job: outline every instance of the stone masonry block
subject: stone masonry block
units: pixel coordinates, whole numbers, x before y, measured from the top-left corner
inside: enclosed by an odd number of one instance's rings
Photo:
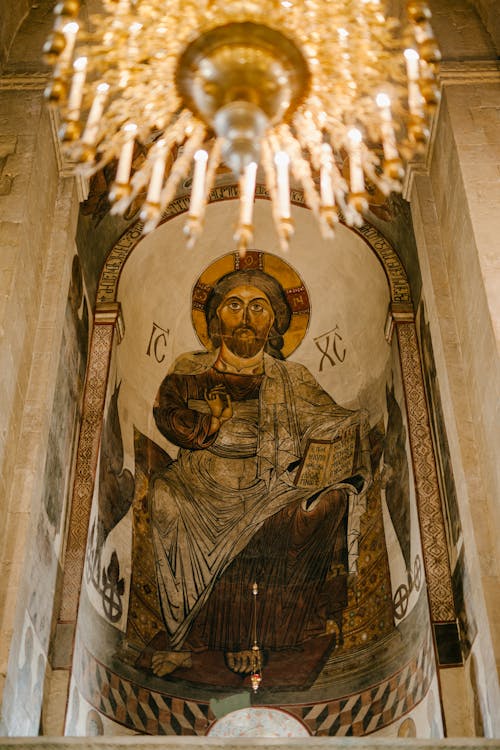
[[[465,0],[439,0],[439,2],[431,2],[433,28],[439,43],[445,59],[458,59],[489,56],[494,54],[494,47],[491,38],[485,29],[478,15],[471,9],[471,5]]]

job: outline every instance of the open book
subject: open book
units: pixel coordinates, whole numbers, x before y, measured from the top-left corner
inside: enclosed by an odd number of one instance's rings
[[[345,480],[353,476],[355,456],[359,429],[358,425],[351,425],[335,435],[331,440],[309,439],[300,467],[295,478],[295,484],[301,487],[314,489]]]

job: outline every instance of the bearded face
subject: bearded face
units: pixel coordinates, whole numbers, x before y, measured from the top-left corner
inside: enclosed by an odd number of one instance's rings
[[[257,287],[247,286],[241,286],[234,289],[224,298],[217,310],[217,314],[219,321],[221,338],[226,347],[235,355],[243,359],[252,358],[264,349],[270,329],[274,320],[274,313],[268,297]]]

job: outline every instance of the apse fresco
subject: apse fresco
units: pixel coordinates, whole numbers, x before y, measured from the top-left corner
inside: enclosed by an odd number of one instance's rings
[[[415,518],[414,493],[396,345],[383,336],[390,295],[383,270],[366,241],[343,227],[337,251],[324,261],[319,248],[310,250],[322,263],[301,262],[299,255],[282,256],[275,248],[249,250],[245,254],[209,247],[189,263],[172,265],[170,277],[158,273],[179,237],[175,222],[142,242],[119,282],[126,332],[112,359],[85,573],[85,598],[74,674],[84,701],[130,729],[155,734],[204,734],[217,716],[217,706],[229,699],[231,710],[259,704],[282,706],[304,722],[312,734],[365,734],[395,721],[425,697],[434,670],[422,581],[421,555]],[[341,701],[351,695],[363,696],[365,722],[357,725]],[[398,718],[391,694],[407,681],[413,685]],[[376,684],[384,699],[371,707]],[[223,241],[224,212],[216,206]],[[106,701],[105,684],[115,699]],[[313,707],[326,700],[322,713]]]

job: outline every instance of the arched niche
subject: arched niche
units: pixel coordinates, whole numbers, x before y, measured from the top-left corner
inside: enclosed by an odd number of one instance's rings
[[[283,285],[287,294],[305,293],[310,303],[298,348],[286,359],[314,377],[320,391],[351,412],[364,413],[371,479],[361,492],[350,493],[342,522],[325,542],[346,537],[340,557],[332,557],[312,595],[306,623],[293,643],[283,645],[261,624],[256,633],[264,651],[263,683],[253,703],[282,707],[294,714],[316,735],[353,733],[352,701],[368,706],[359,734],[395,730],[402,715],[414,711],[421,736],[440,730],[431,728],[421,703],[438,691],[431,623],[454,620],[445,540],[408,283],[400,259],[380,233],[368,224],[355,231],[340,223],[333,243],[321,240],[313,217],[295,193],[296,235],[289,252],[283,258],[274,234],[269,203],[257,201],[255,246],[246,259],[269,271],[283,262],[292,270]],[[232,186],[225,186],[212,196],[203,237],[195,251],[185,250],[182,226],[188,200],[179,198],[156,231],[143,239],[140,224],[129,229],[108,255],[100,280],[75,483],[76,502],[70,528],[62,612],[70,620],[81,606],[72,683],[83,699],[109,719],[132,730],[151,734],[204,733],[213,717],[212,696],[248,695],[248,664],[234,660],[234,636],[230,647],[213,635],[192,645],[198,614],[172,646],[154,538],[150,499],[152,482],[178,460],[176,445],[161,434],[153,417],[153,401],[164,377],[186,353],[204,349],[192,321],[192,293],[201,279],[212,284],[210,271],[226,257],[229,271],[238,269],[242,259],[232,251],[232,231],[237,209]],[[240,558],[256,539],[264,549],[280,538],[279,527],[267,532],[268,515],[257,522],[255,537],[238,528],[245,540],[210,580],[215,588],[230,570],[233,593]],[[247,629],[252,616],[250,587],[233,603]],[[272,617],[274,601],[263,586],[258,606]],[[296,579],[302,591],[308,589],[311,566]],[[121,696],[114,706],[104,697],[115,683]],[[203,628],[216,632],[218,626],[205,611]],[[169,654],[158,668],[156,653]],[[293,364],[292,389],[299,386]],[[294,396],[278,399],[287,408]],[[87,556],[81,596],[78,588]],[[214,587],[206,596],[208,611]],[[91,529],[86,554],[84,540]],[[268,575],[268,592],[275,573]]]

